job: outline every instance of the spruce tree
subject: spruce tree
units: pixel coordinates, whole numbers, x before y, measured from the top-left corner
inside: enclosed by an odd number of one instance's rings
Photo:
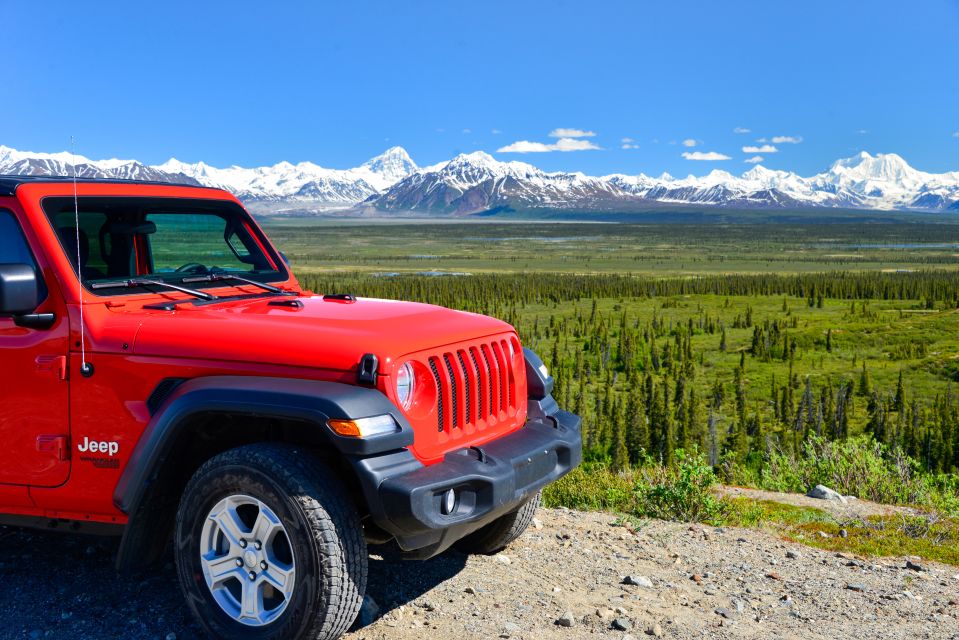
[[[622,471],[628,468],[629,462],[629,455],[626,442],[624,419],[623,413],[621,408],[621,404],[618,400],[613,413],[614,427],[614,439],[612,457],[612,467],[614,471]]]
[[[905,395],[903,381],[902,368],[899,371],[896,391],[893,403],[894,403],[894,410],[901,413],[904,409],[905,405]]]
[[[860,374],[857,392],[860,396],[867,397],[871,395],[871,388],[869,376],[866,366],[866,360],[863,358],[862,365],[862,369]]]

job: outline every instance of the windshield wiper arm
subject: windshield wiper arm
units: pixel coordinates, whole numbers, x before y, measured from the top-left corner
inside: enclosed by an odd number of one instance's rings
[[[154,279],[136,278],[110,282],[102,282],[92,283],[89,285],[91,289],[101,289],[122,287],[127,288],[141,287],[150,285],[164,287],[188,294],[207,301],[219,299],[215,295],[201,291],[185,287],[160,280]]]
[[[285,295],[295,295],[294,292],[284,290],[269,284],[244,277],[228,273],[214,273],[205,275],[181,278],[182,283],[207,282],[214,282],[226,280],[232,280],[259,287],[270,292]]]

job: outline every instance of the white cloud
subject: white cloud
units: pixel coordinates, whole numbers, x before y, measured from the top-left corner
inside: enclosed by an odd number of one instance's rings
[[[760,146],[743,146],[741,150],[745,153],[775,153],[778,151],[777,147],[767,144]]]
[[[791,144],[800,144],[804,139],[800,136],[776,136],[772,138],[772,142],[778,144],[788,143]]]
[[[502,131],[494,128],[494,129],[490,130],[493,135],[497,135],[502,133]]]
[[[693,152],[683,152],[682,157],[688,160],[705,161],[712,161],[731,160],[729,156],[716,152],[704,152],[697,151]]]
[[[767,138],[763,137],[762,137],[758,139],[757,138],[757,142],[764,143],[768,142]]]
[[[959,138],[959,131],[953,133],[953,137],[958,138]]]
[[[632,138],[630,137],[624,137],[621,139],[621,143],[627,144],[628,143],[632,143],[636,141]]]
[[[751,157],[744,160],[745,164],[746,163],[754,164],[762,162],[764,159],[761,155],[756,155]]]
[[[685,139],[682,143],[684,147],[691,148],[696,146],[698,142],[694,139]]]
[[[462,131],[463,134],[470,134],[472,133],[471,129],[467,128],[464,128]]]
[[[595,137],[596,133],[592,131],[572,128],[557,128],[548,133],[549,137],[560,138],[572,138]]]
[[[629,137],[623,137],[621,140],[621,149],[638,149],[640,146],[633,138]]]
[[[739,134],[746,134],[751,133],[751,130],[747,128],[743,127],[735,127],[733,130],[734,133]]]
[[[864,129],[860,129],[856,132],[859,133],[861,135],[867,134],[868,132],[868,130]],[[957,133],[959,133],[958,131]],[[957,137],[959,137],[958,135]]]
[[[547,143],[535,142],[524,140],[518,141],[500,148],[496,151],[499,153],[538,153],[558,151],[563,152],[591,150],[599,150],[600,147],[587,140],[568,138],[561,138],[554,143]]]

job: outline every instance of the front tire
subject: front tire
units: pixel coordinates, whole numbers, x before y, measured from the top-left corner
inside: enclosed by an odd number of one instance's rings
[[[473,554],[490,555],[499,552],[522,535],[532,521],[534,515],[541,502],[541,492],[539,492],[517,509],[500,517],[489,524],[467,536],[455,544],[456,548],[465,553]]]
[[[365,591],[367,574],[367,552],[360,519],[345,487],[331,471],[308,452],[285,444],[269,443],[244,446],[219,454],[200,467],[185,489],[177,515],[175,538],[176,563],[180,582],[188,603],[200,623],[213,637],[224,638],[333,640],[346,631],[358,615]]]

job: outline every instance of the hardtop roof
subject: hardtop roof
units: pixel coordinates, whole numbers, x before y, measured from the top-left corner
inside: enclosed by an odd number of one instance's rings
[[[72,176],[5,175],[0,174],[0,196],[14,196],[19,185],[26,184],[33,184],[52,183],[56,184],[73,183],[74,179]],[[179,182],[154,181],[146,180],[132,180],[109,178],[76,178],[77,184],[116,184],[185,187],[214,190],[214,188],[201,185]]]

